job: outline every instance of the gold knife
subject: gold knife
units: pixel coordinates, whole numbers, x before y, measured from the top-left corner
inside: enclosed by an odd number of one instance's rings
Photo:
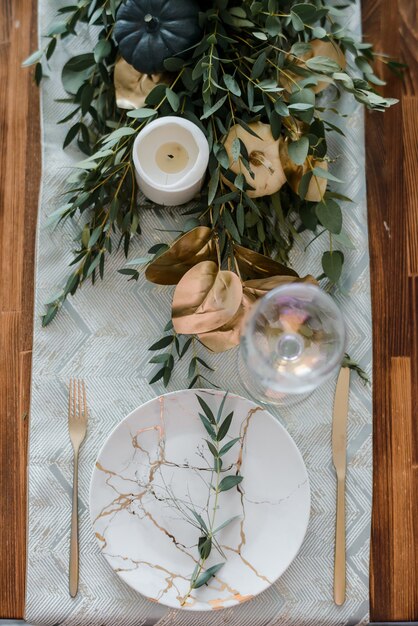
[[[333,415],[332,442],[333,462],[337,476],[337,502],[334,571],[334,603],[341,606],[345,601],[346,587],[346,548],[345,525],[345,484],[346,472],[347,422],[350,375],[350,368],[342,367],[338,377],[334,401]]]

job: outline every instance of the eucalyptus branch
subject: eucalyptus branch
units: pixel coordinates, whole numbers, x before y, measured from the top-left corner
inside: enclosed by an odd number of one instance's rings
[[[233,411],[224,417],[223,413],[227,392],[223,398],[216,416],[204,399],[200,395],[195,395],[203,412],[198,414],[210,439],[205,440],[213,459],[213,471],[212,478],[209,488],[208,505],[208,524],[204,521],[203,517],[192,508],[190,510],[198,523],[201,534],[198,543],[199,559],[191,577],[189,590],[183,598],[181,603],[183,607],[193,590],[205,585],[220,570],[224,563],[217,564],[205,569],[206,562],[212,552],[212,547],[216,542],[216,534],[236,519],[236,516],[226,520],[221,525],[216,525],[217,517],[219,510],[219,497],[221,493],[237,487],[242,482],[243,478],[239,473],[222,476],[223,457],[241,438],[235,438],[222,445],[221,443],[229,431],[233,417]]]

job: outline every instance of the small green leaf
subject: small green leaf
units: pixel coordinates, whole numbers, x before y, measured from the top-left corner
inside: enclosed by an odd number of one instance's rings
[[[209,537],[204,536],[199,538],[198,548],[201,559],[207,559],[209,556],[211,552],[212,546],[212,539]]]
[[[168,361],[171,355],[169,354],[171,353],[165,353],[163,354],[157,355],[153,357],[149,360],[149,363],[154,364],[164,363]]]
[[[224,74],[223,79],[224,82],[229,91],[238,97],[241,95],[241,90],[237,82],[234,77],[228,74]]]
[[[42,326],[45,327],[53,320],[57,313],[59,309],[59,305],[58,303],[54,303],[54,304],[48,306],[46,314],[42,317]]]
[[[228,519],[221,524],[213,531],[213,535],[214,535],[227,526],[234,521],[241,518],[241,516],[237,515]]]
[[[212,424],[216,424],[216,421],[213,413],[210,407],[209,406],[202,397],[196,394],[196,397],[201,407],[205,414]]]
[[[93,231],[90,237],[88,242],[87,247],[90,248],[94,246],[98,240],[100,236],[103,231],[102,226],[97,226]]]
[[[100,39],[97,43],[94,49],[94,58],[96,63],[100,62],[109,55],[112,49],[111,43],[105,39]]]
[[[242,476],[235,475],[231,475],[223,478],[219,485],[218,490],[219,492],[223,492],[229,490],[233,488],[242,482],[243,478]]]
[[[219,454],[220,457],[226,454],[240,439],[240,437],[238,437],[231,440],[227,443],[220,449]]]
[[[226,95],[216,101],[214,105],[208,108],[207,109],[207,105],[204,106],[204,112],[200,119],[202,120],[206,119],[210,117],[219,109],[220,109],[226,100],[228,96]]]
[[[328,171],[324,169],[318,167],[314,167],[312,171],[313,175],[318,177],[327,179],[338,183],[342,183],[345,182],[333,175]]]
[[[296,102],[296,103],[289,104],[288,107],[291,110],[302,111],[306,111],[312,109],[313,109],[314,105],[309,103]]]
[[[187,508],[193,515],[196,519],[201,529],[205,531],[207,533],[209,532],[207,526],[205,522],[199,513],[193,508],[188,506]]]
[[[233,411],[227,415],[227,416],[222,423],[219,428],[217,439],[219,441],[220,441],[225,437],[229,430],[231,423],[233,415]]]
[[[216,434],[208,418],[201,413],[199,413],[199,416],[202,422],[202,423],[212,440],[216,441]]]
[[[173,90],[168,87],[167,86],[165,94],[168,101],[171,107],[174,112],[177,112],[180,106],[180,101],[179,97]]]
[[[80,130],[81,126],[82,125],[78,122],[79,123],[74,124],[69,130],[64,140],[63,147],[64,148],[66,148],[75,138],[78,134]]]
[[[44,53],[44,51],[40,49],[34,52],[22,62],[22,67],[28,67],[38,62],[42,57]]]
[[[308,68],[314,72],[329,74],[334,72],[338,72],[341,68],[339,64],[331,59],[327,57],[323,56],[317,56],[307,60],[305,63]]]
[[[197,580],[192,583],[191,588],[196,589],[204,585],[223,567],[224,563],[219,563],[209,568],[198,577]]]
[[[304,30],[304,24],[301,18],[293,11],[291,11],[291,20],[293,28],[298,32]]]
[[[213,443],[208,440],[205,440],[207,444],[212,455],[216,458],[218,457],[218,452],[213,444]]]
[[[216,418],[216,422],[219,423],[221,419],[225,403],[228,395],[228,390],[224,395],[221,402],[220,406],[219,406]]]
[[[162,338],[153,344],[147,349],[150,351],[155,351],[160,350],[168,346],[173,342],[174,338],[175,337],[171,335]]]
[[[344,258],[343,252],[338,251],[331,252],[325,252],[322,257],[322,267],[325,274],[329,279],[333,283],[337,283],[341,275]]]
[[[162,378],[163,378],[165,370],[165,368],[162,368],[150,379],[149,384],[153,384]]]
[[[277,113],[282,117],[286,117],[289,115],[289,111],[287,105],[281,100],[276,100],[274,104],[274,108]]]
[[[321,27],[317,26],[319,27],[314,27],[312,31],[312,36],[317,39],[322,39],[327,36],[327,33],[325,29]]]
[[[220,173],[219,172],[219,167],[217,167],[213,173],[210,179],[208,187],[208,205],[211,205],[216,195],[217,189],[218,189]]]
[[[127,116],[136,119],[144,119],[149,118],[156,115],[157,113],[158,112],[153,109],[144,107],[142,108],[137,109],[129,111],[128,110]]]
[[[293,162],[299,165],[303,165],[305,161],[308,154],[309,148],[309,140],[307,136],[303,136],[298,140],[290,143],[288,147],[288,151],[289,155]]]
[[[164,66],[167,71],[172,72],[178,72],[184,65],[184,59],[183,59],[176,57],[170,57],[164,60]]]
[[[231,150],[232,157],[234,162],[235,162],[239,159],[241,150],[241,146],[238,137],[235,137],[232,143]]]
[[[263,51],[257,58],[253,66],[251,74],[251,78],[253,79],[257,79],[262,74],[266,64],[267,54]]]
[[[340,244],[342,246],[348,249],[354,250],[356,247],[349,237],[345,232],[341,232],[337,234],[333,234],[333,240]]]
[[[316,209],[316,214],[322,225],[332,233],[339,234],[341,231],[343,219],[341,209],[337,202],[329,198],[317,204]]]

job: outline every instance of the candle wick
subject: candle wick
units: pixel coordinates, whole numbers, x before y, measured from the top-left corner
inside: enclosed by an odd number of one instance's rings
[[[174,157],[174,155],[170,154],[166,155],[169,157],[167,158],[173,159]]]

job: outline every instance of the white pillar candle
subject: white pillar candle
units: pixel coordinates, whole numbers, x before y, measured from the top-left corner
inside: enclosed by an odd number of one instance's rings
[[[209,146],[205,136],[198,126],[187,120],[172,116],[166,116],[150,122],[145,128],[138,133],[133,146],[133,160],[136,172],[136,176],[139,187],[146,197],[152,201],[161,205],[176,206],[186,203],[192,199],[201,189],[205,176],[209,158]]]

